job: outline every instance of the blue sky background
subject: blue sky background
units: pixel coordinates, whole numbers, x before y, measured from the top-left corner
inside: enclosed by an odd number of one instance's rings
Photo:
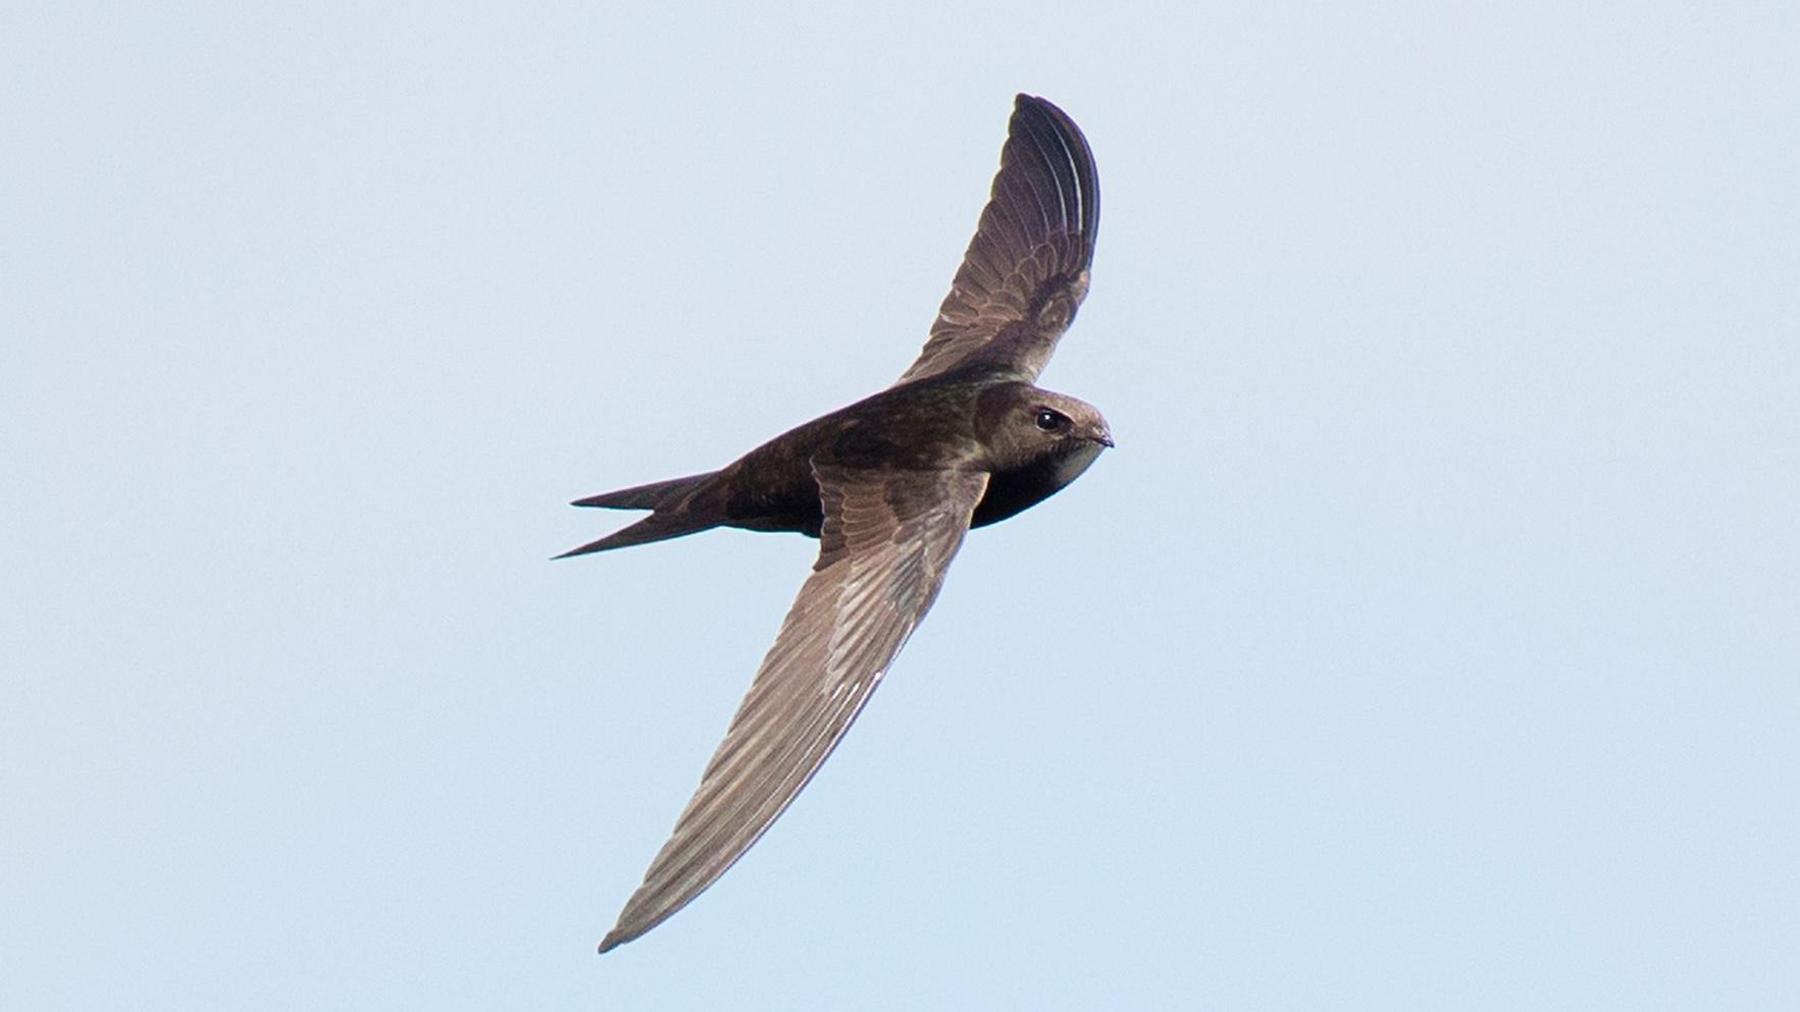
[[[926,3],[886,9],[411,5],[8,5],[0,16],[0,461],[0,1006],[11,1008],[664,1008],[1763,1009],[1800,1007],[1800,22],[1793,5],[1000,6]],[[728,531],[574,562],[546,561],[622,518],[566,508],[568,498],[718,466],[770,435],[888,384],[914,357],[983,204],[1016,90],[1064,105],[1097,150],[1105,207],[1091,297],[1043,381],[1102,407],[1121,446],[1044,507],[970,537],[937,606],[835,758],[777,827],[708,894],[649,936],[603,958],[592,950],[666,835],[812,560],[812,541]]]

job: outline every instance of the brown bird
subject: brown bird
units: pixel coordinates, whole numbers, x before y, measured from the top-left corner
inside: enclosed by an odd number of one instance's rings
[[[653,510],[650,516],[559,558],[666,539],[722,526],[762,531],[797,531],[821,540],[819,557],[675,829],[598,949],[603,952],[644,934],[696,897],[746,852],[805,786],[847,730],[932,602],[967,529],[1003,520],[1045,499],[1078,477],[1113,440],[1102,414],[1082,401],[1033,385],[1087,292],[1100,199],[1091,151],[1073,120],[1044,99],[1018,95],[989,202],[919,358],[892,387],[777,436],[721,470],[592,496],[573,505]]]

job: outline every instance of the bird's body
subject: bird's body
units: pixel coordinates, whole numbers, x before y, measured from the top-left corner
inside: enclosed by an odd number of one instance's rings
[[[825,520],[813,464],[820,461],[856,471],[974,470],[988,474],[988,486],[972,515],[971,529],[1003,520],[1047,498],[1079,476],[1107,443],[1087,439],[1069,443],[1054,453],[1018,459],[993,442],[1010,411],[1060,404],[1078,411],[1086,405],[1010,377],[1004,371],[978,366],[934,379],[901,384],[803,424],[759,446],[719,471],[578,500],[576,505],[618,508],[653,508],[656,512],[638,523],[567,554],[573,555],[659,540],[720,526],[767,532],[795,532],[818,538]]]
[[[676,537],[718,527],[797,532],[820,539],[820,555],[678,825],[600,951],[637,937],[674,913],[719,877],[776,819],[829,755],[930,605],[967,530],[1008,518],[1052,495],[1078,477],[1113,440],[1105,421],[1093,406],[1033,384],[1086,293],[1098,213],[1098,187],[1090,151],[1072,120],[1044,100],[1020,95],[988,205],[921,355],[894,386],[772,438],[720,470],[594,495],[575,505],[653,511],[638,522],[565,554],[579,555]]]

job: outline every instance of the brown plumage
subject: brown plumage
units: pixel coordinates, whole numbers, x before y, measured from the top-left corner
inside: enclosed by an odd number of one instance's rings
[[[1092,157],[1077,126],[1042,98],[1018,96],[989,203],[921,355],[893,387],[774,438],[721,470],[578,499],[575,505],[652,510],[650,516],[558,558],[671,538],[720,526],[803,533],[820,539],[820,554],[696,791],[600,950],[605,951],[647,932],[701,893],[752,845],[803,788],[840,740],[931,603],[967,529],[1007,518],[1049,496],[1078,477],[1113,439],[1100,412],[1081,401],[1033,386],[1086,293],[1098,218],[1098,188]]]

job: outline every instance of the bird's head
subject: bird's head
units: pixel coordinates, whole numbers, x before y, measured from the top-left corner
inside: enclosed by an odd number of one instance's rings
[[[1096,408],[1076,398],[1022,384],[1009,390],[985,435],[985,443],[998,469],[1009,469],[1051,460],[1067,460],[1075,465],[1069,481],[1097,457],[1100,451],[1114,445],[1110,430],[1104,418]]]

